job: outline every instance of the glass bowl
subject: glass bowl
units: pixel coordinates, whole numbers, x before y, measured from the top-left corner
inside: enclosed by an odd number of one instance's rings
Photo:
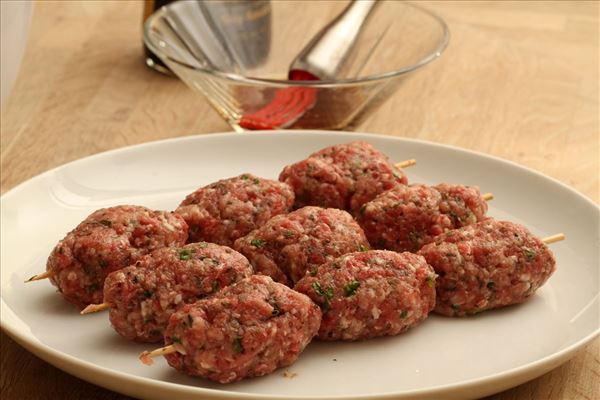
[[[334,79],[308,80],[287,80],[290,66],[295,58],[319,32],[339,15],[349,3],[344,1],[270,1],[266,0],[244,1],[177,1],[159,9],[144,24],[144,38],[146,45],[181,79],[193,90],[202,93],[219,114],[237,131],[248,129],[351,129],[359,125],[379,105],[398,89],[406,78],[440,56],[448,44],[449,32],[443,19],[417,5],[398,1],[380,1],[365,21],[343,66]]]

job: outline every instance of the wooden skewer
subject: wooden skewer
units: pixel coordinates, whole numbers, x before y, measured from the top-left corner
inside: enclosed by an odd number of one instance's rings
[[[540,240],[545,244],[549,244],[564,240],[565,240],[566,237],[565,236],[563,233],[559,233],[554,235],[543,238]]]
[[[403,161],[402,161],[395,164],[395,167],[400,168],[405,168],[410,167],[416,165],[417,162],[416,159],[411,159]]]
[[[169,354],[172,354],[177,352],[185,354],[185,351],[179,346],[174,345],[176,344],[172,344],[150,351],[144,351],[139,357],[141,362],[147,365],[153,365],[153,357],[162,356]]]
[[[94,304],[90,304],[81,311],[80,314],[84,315],[85,314],[93,313],[105,310],[110,308],[111,304],[104,302],[105,303]]]
[[[493,199],[494,197],[493,193],[486,193],[482,195],[481,194],[481,198],[486,201],[489,201]]]
[[[45,272],[35,275],[34,275],[25,281],[25,283],[49,278],[53,276],[55,274],[51,271],[45,271]]]

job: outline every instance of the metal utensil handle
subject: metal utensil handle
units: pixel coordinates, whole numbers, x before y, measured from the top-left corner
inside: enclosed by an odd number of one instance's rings
[[[290,67],[290,71],[299,70],[308,72],[322,79],[330,79],[336,77],[348,57],[365,22],[378,3],[378,0],[354,0],[333,21],[321,30],[295,58]]]

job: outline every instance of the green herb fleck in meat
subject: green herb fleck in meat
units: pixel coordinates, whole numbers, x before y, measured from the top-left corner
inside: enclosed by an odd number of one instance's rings
[[[333,297],[333,288],[329,287],[325,290],[324,291],[318,282],[313,282],[312,287],[317,295],[324,297],[323,303],[321,307],[323,311],[326,311],[330,309],[330,301]]]
[[[173,336],[170,338],[173,343],[177,343],[180,344],[182,343],[180,338],[175,336]]]
[[[408,313],[408,311],[406,310],[402,310],[400,314],[400,317],[403,319],[407,317]]]
[[[534,252],[529,249],[525,248],[524,247],[523,251],[528,261],[529,261],[533,260],[535,255]]]
[[[283,236],[286,238],[290,238],[294,236],[294,232],[289,230],[287,230],[283,232]]]
[[[433,276],[431,275],[427,277],[427,283],[429,287],[434,287],[435,281]]]
[[[354,295],[356,291],[359,287],[360,286],[360,282],[358,281],[353,281],[348,284],[344,286],[344,293],[346,297],[348,297]]]
[[[145,298],[149,298],[152,297],[153,293],[153,292],[149,290],[145,290],[143,293],[143,294]]]
[[[263,247],[266,242],[266,240],[262,239],[255,239],[251,240],[250,244],[258,248]]]
[[[98,222],[103,225],[108,227],[112,227],[112,222],[108,220],[102,220]]]
[[[331,299],[333,296],[333,288],[329,287],[324,291],[321,286],[318,282],[313,282],[312,287],[319,296],[323,296],[327,298],[327,299]]]
[[[370,249],[368,245],[366,245],[360,244],[359,247],[359,251],[364,252],[369,251]]]
[[[273,308],[272,312],[271,313],[272,316],[278,316],[281,312],[281,311],[277,304],[272,304]]]
[[[189,260],[191,257],[191,253],[189,250],[185,249],[179,251],[179,256],[180,260]]]
[[[362,205],[359,210],[359,212],[362,216],[365,213],[367,206],[366,202],[365,204]]]
[[[416,231],[410,231],[408,234],[408,238],[413,244],[418,242],[420,238],[420,234]]]
[[[313,267],[310,272],[311,277],[312,276],[316,276],[318,272],[318,267]]]
[[[246,174],[244,174],[239,177],[243,180],[248,180],[249,178],[250,177]]]
[[[486,287],[491,290],[495,290],[495,283],[492,281],[491,281],[487,283]]]
[[[456,304],[452,304],[451,307],[454,310],[458,310],[460,309],[460,305]]]
[[[187,317],[188,326],[191,327],[193,323],[193,319],[191,315],[188,314]]]
[[[217,292],[220,288],[220,284],[218,280],[214,280],[212,283],[212,291],[213,293]]]
[[[244,349],[242,345],[242,341],[243,337],[241,336],[236,336],[233,341],[232,346],[233,344],[233,349],[235,353],[243,353],[244,351]]]
[[[450,210],[448,213],[452,220],[455,225],[460,225],[461,219],[454,211]]]

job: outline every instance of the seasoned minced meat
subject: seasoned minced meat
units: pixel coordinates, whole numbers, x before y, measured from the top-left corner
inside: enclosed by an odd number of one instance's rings
[[[290,289],[266,276],[254,275],[224,289],[216,295],[192,304],[185,305],[171,317],[165,336],[165,343],[175,345],[185,352],[166,355],[168,363],[176,369],[191,375],[203,377],[221,383],[233,382],[244,378],[266,375],[278,368],[288,366],[293,363],[316,334],[320,323],[321,313],[318,307],[306,296]]]
[[[475,223],[485,218],[487,210],[487,202],[482,199],[478,188],[458,185],[441,184],[433,187],[422,185],[398,186],[381,194],[371,201],[362,206],[357,216],[357,220],[363,229],[369,241],[374,248],[385,249],[397,251],[416,251],[425,244],[430,242],[438,235],[449,230]]]
[[[206,241],[231,246],[235,240],[262,225],[274,216],[289,212],[294,202],[294,194],[289,185],[278,181],[260,178],[250,174],[244,174],[237,177],[218,181],[207,186],[200,188],[186,197],[175,212],[183,217],[189,226],[189,242]]]
[[[201,242],[179,247],[159,248],[141,259],[133,265],[109,274],[104,284],[104,302],[110,304],[110,321],[115,330],[126,339],[148,342],[162,341],[164,332],[170,317],[181,305],[199,300],[218,291],[227,286],[251,275],[253,271],[247,259],[239,253],[227,247],[211,243]]]
[[[67,300],[82,309],[92,303],[101,303],[103,299],[103,286],[105,278],[109,273],[134,263],[143,256],[156,249],[168,246],[180,246],[186,243],[188,230],[187,224],[180,216],[164,211],[156,211],[140,206],[123,205],[98,210],[91,214],[55,246],[47,261],[47,271],[52,273],[50,280]]]
[[[555,259],[548,247],[521,225],[505,221],[497,221],[490,218],[477,224],[450,231],[438,237],[434,242],[424,246],[419,252],[435,270],[439,276],[437,282],[437,301],[435,312],[449,316],[462,316],[526,301],[546,281],[555,270]]]
[[[308,205],[344,209],[355,215],[363,204],[371,200],[380,193],[393,187],[406,184],[407,180],[403,172],[392,164],[387,156],[376,149],[368,143],[363,141],[355,141],[350,143],[331,146],[323,149],[312,154],[306,159],[285,167],[279,176],[279,180],[288,184],[292,187],[296,195],[295,208],[299,208]]]
[[[390,251],[374,250],[347,254],[325,264],[303,278],[297,283],[294,289],[309,296],[323,310],[323,317],[317,338],[324,340],[359,340],[382,336],[399,334],[418,324],[426,318],[435,305],[435,273],[422,257],[412,253],[398,253]]]
[[[302,278],[306,272],[311,270],[315,267],[346,253],[368,248],[368,243],[362,230],[346,211],[335,209],[325,209],[317,207],[305,207],[288,214],[274,217],[261,227],[235,242],[234,248],[248,258],[253,266],[256,273],[268,275],[278,282],[290,285]]]

